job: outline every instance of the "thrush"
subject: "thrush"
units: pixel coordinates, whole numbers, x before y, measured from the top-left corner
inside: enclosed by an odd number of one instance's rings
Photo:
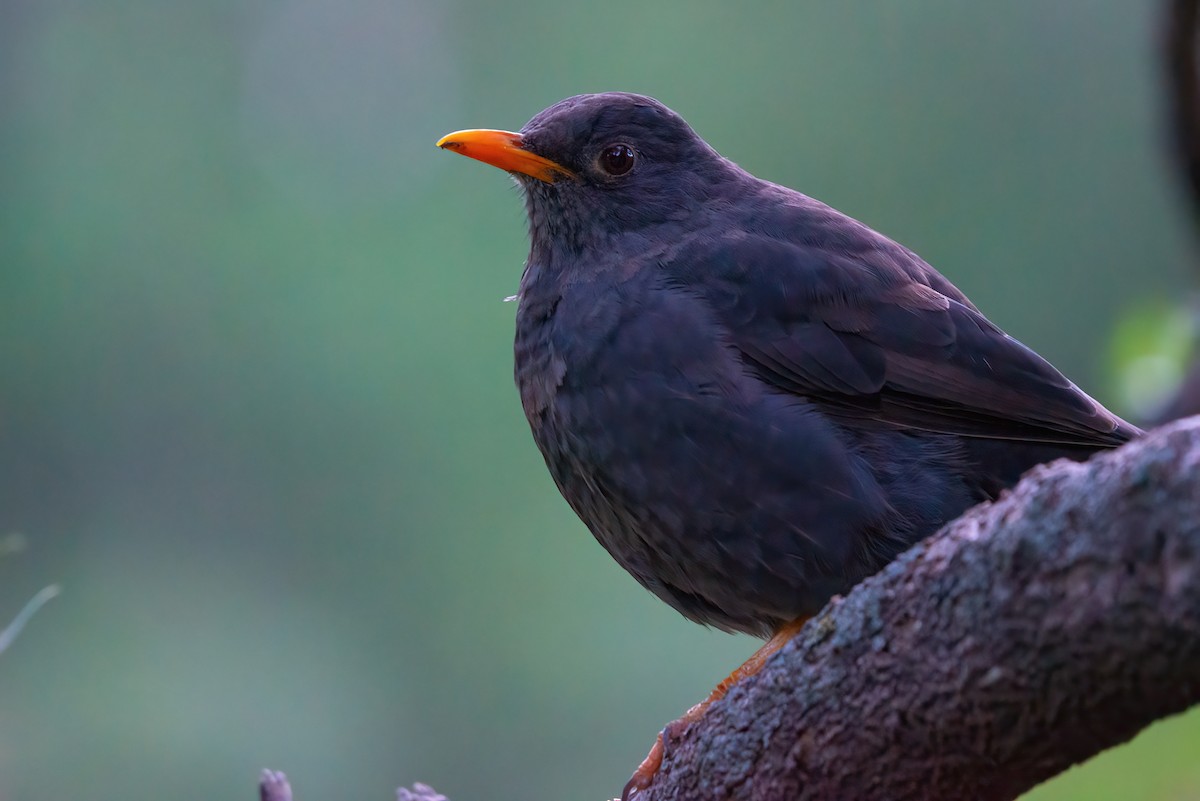
[[[707,145],[680,116],[652,98],[624,92],[573,96],[538,113],[518,132],[471,130],[449,134],[438,145],[509,171],[523,190],[531,238],[516,313],[515,378],[532,434],[562,495],[602,545],[640,584],[694,622],[770,639],[760,651],[677,724],[693,720],[735,680],[754,671],[834,595],[843,593],[974,504],[994,498],[1035,464],[1062,457],[1081,460],[1142,433],[1093,400],[1046,361],[988,320],[956,287],[909,249],[805,194],[754,177]],[[649,785],[662,758],[662,736],[626,787],[625,797]]]

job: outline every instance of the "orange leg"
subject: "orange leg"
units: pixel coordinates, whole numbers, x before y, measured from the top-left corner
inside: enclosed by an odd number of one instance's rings
[[[770,657],[778,651],[800,631],[809,618],[805,617],[785,624],[778,629],[775,634],[748,659],[715,687],[707,698],[689,709],[681,718],[669,724],[667,728],[684,728],[701,719],[710,706],[723,698],[736,683],[759,672]],[[626,784],[621,797],[621,801],[629,801],[640,791],[649,786],[660,767],[664,756],[664,731],[658,736],[649,753]]]

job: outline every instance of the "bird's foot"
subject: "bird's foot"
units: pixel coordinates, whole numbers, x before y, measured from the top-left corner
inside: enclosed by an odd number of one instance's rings
[[[653,780],[661,765],[664,753],[664,737],[666,733],[665,728],[658,736],[649,753],[635,771],[623,789],[620,801],[632,801],[638,793],[647,788]]]
[[[621,801],[631,801],[640,792],[650,786],[662,764],[665,750],[664,745],[666,737],[671,736],[701,719],[712,704],[724,698],[730,688],[739,681],[758,672],[770,657],[779,650],[802,629],[808,617],[795,620],[780,627],[772,638],[724,680],[716,686],[707,698],[689,709],[681,718],[668,725],[658,736],[649,753],[635,771],[623,789]]]
[[[661,766],[665,753],[665,743],[667,739],[674,739],[684,730],[701,719],[713,702],[722,698],[732,684],[730,677],[713,691],[708,698],[692,707],[680,718],[668,724],[660,733],[650,751],[626,784],[621,797],[621,801],[632,801],[639,792],[649,787]]]

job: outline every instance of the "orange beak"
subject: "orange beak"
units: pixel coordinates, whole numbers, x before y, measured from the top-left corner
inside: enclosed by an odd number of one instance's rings
[[[453,132],[443,137],[436,143],[439,148],[448,149],[510,172],[520,173],[551,184],[562,177],[575,177],[571,171],[559,164],[524,149],[521,136],[517,133],[498,130],[478,129]]]

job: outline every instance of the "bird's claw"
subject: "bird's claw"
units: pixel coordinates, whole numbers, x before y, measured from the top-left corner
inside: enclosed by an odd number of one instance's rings
[[[657,735],[656,740],[649,753],[635,771],[624,787],[619,801],[633,801],[639,793],[649,787],[661,766],[664,755],[664,739],[667,734],[669,726]]]

